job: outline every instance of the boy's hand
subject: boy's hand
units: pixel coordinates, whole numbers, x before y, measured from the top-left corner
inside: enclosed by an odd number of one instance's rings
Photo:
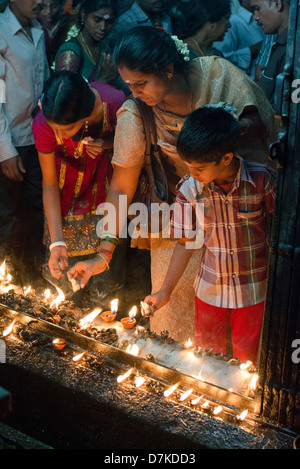
[[[101,273],[106,270],[107,265],[104,260],[97,256],[94,257],[94,258],[84,261],[77,262],[67,273],[70,282],[74,281],[81,287],[79,288],[84,288],[91,276]]]
[[[142,315],[148,317],[153,316],[155,311],[159,309],[169,302],[170,298],[171,295],[167,292],[163,290],[161,290],[156,293],[147,296],[141,304],[141,311]]]

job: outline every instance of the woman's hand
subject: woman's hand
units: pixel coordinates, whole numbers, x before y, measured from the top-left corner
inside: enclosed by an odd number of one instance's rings
[[[80,288],[84,288],[91,276],[101,273],[107,269],[107,263],[100,256],[96,256],[95,258],[84,261],[81,261],[75,264],[67,273],[68,277],[70,281],[75,280],[78,285],[80,285]]]
[[[142,304],[141,312],[143,316],[150,317],[148,316],[153,316],[155,311],[156,311],[162,307],[169,302],[170,298],[171,295],[165,290],[159,290],[159,291],[153,294],[147,296],[144,300],[144,305]]]
[[[50,255],[49,263],[48,263],[51,275],[55,278],[58,279],[63,277],[64,273],[63,273],[68,267],[68,255],[67,248],[64,246],[57,246],[52,248]]]
[[[104,140],[100,138],[93,138],[95,139],[90,139],[86,144],[86,151],[89,156],[94,159],[101,153],[102,153],[105,148],[104,147]]]

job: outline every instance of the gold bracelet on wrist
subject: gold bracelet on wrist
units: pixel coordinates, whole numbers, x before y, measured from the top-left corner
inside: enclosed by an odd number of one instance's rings
[[[103,259],[106,265],[106,269],[104,270],[109,270],[109,264],[105,257],[100,253],[98,253],[95,255]]]

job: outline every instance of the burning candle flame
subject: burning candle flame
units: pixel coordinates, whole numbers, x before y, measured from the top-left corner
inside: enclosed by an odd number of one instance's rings
[[[254,391],[256,388],[257,381],[259,376],[256,374],[254,374],[248,386],[249,390],[250,390]]]
[[[125,373],[126,374],[120,375],[117,377],[117,382],[119,383],[128,378],[132,372],[133,369],[132,368]]]
[[[0,267],[0,275],[1,277],[5,277],[5,273],[6,269],[5,270],[6,261],[4,260]]]
[[[75,362],[79,361],[83,356],[86,352],[83,352],[73,357],[72,360]]]
[[[133,345],[129,345],[126,349],[126,352],[131,354],[137,356],[139,352],[139,347],[135,344],[131,344]]]
[[[11,282],[12,280],[12,276],[9,274],[8,273],[6,278],[8,282]]]
[[[65,296],[61,289],[60,290],[57,286],[56,288],[58,292],[58,296],[51,302],[50,307],[51,309],[55,307],[55,309],[57,309],[59,304],[63,301],[65,300]]]
[[[177,384],[176,384],[172,386],[167,390],[164,392],[164,396],[167,397],[171,395],[177,388],[179,384],[178,382]]]
[[[190,348],[192,346],[192,342],[190,338],[188,338],[190,339],[183,344],[185,346],[183,347],[187,349]]]
[[[191,401],[192,406],[193,405],[196,405],[200,400],[202,397],[203,396],[200,396],[196,398]]]
[[[50,289],[46,289],[44,292],[44,295],[45,299],[49,299],[50,295],[51,294]]]
[[[248,368],[252,363],[252,362],[248,360],[247,362],[243,363],[241,363],[240,368],[241,369],[243,370]]]
[[[237,417],[239,421],[243,421],[247,415],[248,414],[248,410],[243,411],[238,417]]]
[[[192,374],[192,376],[199,380],[204,382],[205,381],[203,377],[202,378],[202,374],[201,369],[198,374],[199,375]]]
[[[111,312],[116,313],[118,310],[118,302],[119,300],[117,299],[113,299],[115,300],[112,300],[110,304],[111,304]]]
[[[187,391],[180,396],[180,401],[184,401],[192,392],[192,389],[191,389]]]
[[[137,377],[135,381],[135,385],[136,387],[140,387],[145,381],[145,378],[141,377]]]
[[[133,306],[129,313],[129,318],[132,319],[136,316],[137,311],[137,307],[135,306]]]
[[[3,332],[2,336],[4,337],[8,335],[12,332],[14,324],[16,320],[15,318],[13,321],[7,329]]]
[[[219,414],[222,410],[222,408],[223,407],[219,406],[215,408],[213,412],[214,416],[215,415]]]
[[[209,400],[207,400],[200,406],[205,409],[209,407]]]
[[[102,309],[100,308],[95,308],[92,312],[80,320],[79,322],[81,329],[86,329],[99,314],[101,313]]]
[[[25,297],[28,293],[30,293],[32,289],[31,290],[31,286],[30,286],[26,288],[24,288],[24,293]]]

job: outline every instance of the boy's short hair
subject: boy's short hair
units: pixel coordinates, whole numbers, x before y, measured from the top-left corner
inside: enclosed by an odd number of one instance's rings
[[[189,163],[198,162],[214,162],[219,163],[225,154],[235,152],[240,134],[238,120],[231,112],[227,111],[221,107],[211,107],[208,105],[197,109],[188,116],[179,135],[177,142],[177,150],[180,158]]]

